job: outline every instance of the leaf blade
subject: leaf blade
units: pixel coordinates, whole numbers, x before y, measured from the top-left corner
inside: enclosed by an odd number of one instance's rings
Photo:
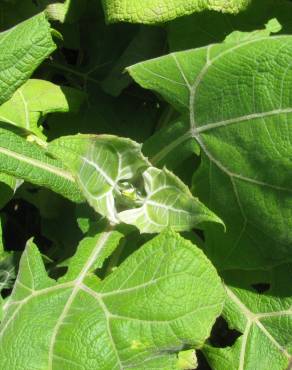
[[[1,54],[0,61],[2,68],[0,75],[0,104],[2,104],[11,97],[14,92],[28,79],[36,68],[49,54],[55,50],[55,45],[52,39],[49,25],[44,14],[41,13],[0,34],[0,44]]]
[[[107,240],[121,237],[110,230],[92,238],[92,250],[76,278],[72,281],[73,275],[67,282],[57,283],[47,277],[36,247],[29,246],[23,255],[17,284],[12,297],[5,307],[5,316],[0,330],[1,350],[7,349],[2,358],[5,365],[18,369],[29,361],[31,366],[62,368],[69,366],[73,369],[83,366],[87,368],[122,369],[125,365],[135,369],[141,362],[152,359],[153,354],[168,359],[174,369],[178,359],[172,354],[169,357],[165,351],[178,348],[185,342],[200,346],[208,335],[214,319],[220,312],[224,298],[223,289],[214,269],[202,252],[173,232],[166,232],[153,240],[132,256],[112,274],[102,282],[88,275],[102,249],[107,247]],[[31,346],[31,340],[22,339],[23,353],[18,356],[13,356],[14,339],[11,335],[10,322],[14,322],[13,326],[19,328],[26,322],[20,317],[27,314],[40,325],[33,353],[28,359],[25,345]],[[172,312],[151,304],[152,300],[157,301],[157,295],[163,295],[164,299],[158,299],[167,306],[171,302],[175,303]],[[197,293],[208,286],[209,294],[204,294],[200,301],[193,300],[193,293]],[[157,335],[167,331],[169,337],[160,335],[158,344],[151,336],[151,330],[158,330]],[[145,260],[150,262],[148,273],[145,277],[139,266],[145,264]],[[62,345],[69,340],[78,343],[78,350]],[[169,285],[178,284],[179,289],[173,296],[169,294]],[[42,307],[48,306],[48,300],[58,305],[44,311]],[[212,286],[200,277],[203,271],[204,277],[212,280]],[[178,296],[185,301],[186,306],[178,302]],[[171,332],[169,325],[173,325],[176,336]],[[159,256],[164,256],[166,263],[162,264]],[[160,328],[156,328],[157,320],[161,320]],[[131,310],[140,301],[139,309]],[[190,289],[192,294],[185,295],[186,289]],[[76,331],[84,340],[80,343]],[[197,317],[194,317],[193,311],[197,311]],[[35,292],[32,297],[30,288]],[[146,306],[151,309],[147,314]],[[22,308],[16,306],[19,301]],[[30,334],[24,331],[28,339]],[[137,294],[142,299],[136,300]],[[43,319],[38,319],[40,312]],[[195,276],[189,272],[196,271]],[[126,282],[122,276],[128,277]],[[33,331],[34,323],[30,327]]]

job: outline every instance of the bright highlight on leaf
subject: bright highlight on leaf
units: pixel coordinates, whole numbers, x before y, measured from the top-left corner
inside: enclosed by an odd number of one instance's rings
[[[38,124],[40,119],[43,119],[48,113],[61,112],[78,112],[81,104],[84,100],[85,94],[77,90],[67,87],[61,87],[53,84],[47,81],[32,79],[30,79],[14,93],[11,99],[0,106],[0,121],[9,123],[22,128],[33,133],[37,136],[43,137],[42,131]]]
[[[203,222],[222,222],[219,218],[210,211],[192,195],[187,187],[182,183],[180,179],[165,169],[161,170],[151,167],[149,161],[141,154],[141,146],[131,140],[107,135],[96,136],[82,135],[59,138],[49,145],[49,150],[60,158],[72,172],[89,204],[100,214],[107,217],[114,224],[124,222],[138,227],[140,231],[150,233],[159,232],[169,226],[178,231],[188,230]]]
[[[66,369],[121,369],[125,368],[136,369],[146,365],[171,369],[176,368],[178,361],[177,352],[184,346],[200,347],[209,335],[214,320],[220,313],[224,299],[224,292],[220,280],[211,264],[199,249],[173,232],[167,231],[149,242],[131,256],[114,272],[102,281],[92,274],[94,269],[101,266],[105,257],[109,255],[117,245],[121,235],[113,230],[83,240],[76,254],[71,261],[67,275],[57,282],[48,277],[38,250],[32,243],[28,244],[20,263],[20,269],[13,294],[4,307],[4,317],[0,330],[0,354],[3,367],[16,369],[27,368]],[[15,337],[15,330],[21,333],[21,347]]]
[[[103,0],[104,11],[109,22],[117,22],[122,21],[126,22],[150,24],[165,22],[178,17],[200,11],[207,10],[213,10],[230,13],[237,13],[242,10],[243,10],[250,4],[251,0],[150,0],[142,3],[138,0]]]
[[[292,2],[287,0],[21,0],[2,0],[0,4],[0,370],[193,370],[207,367],[213,370],[287,370],[292,368],[292,130]]]

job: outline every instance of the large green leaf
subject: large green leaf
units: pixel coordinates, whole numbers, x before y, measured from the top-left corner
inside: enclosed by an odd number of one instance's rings
[[[232,271],[224,274],[226,285],[227,298],[223,314],[230,327],[235,329],[242,333],[233,346],[225,348],[216,348],[208,345],[204,350],[210,364],[219,370],[231,369],[248,370],[264,370],[268,369],[279,370],[288,369],[288,365],[292,363],[292,300],[291,277],[291,264],[286,264],[269,271],[257,272]],[[262,288],[268,289],[263,293]]]
[[[55,49],[55,45],[52,39],[51,34],[50,26],[43,13],[31,18],[4,32],[0,33],[0,63],[1,67],[0,76],[0,104],[8,100],[17,89],[30,77],[33,72],[45,58],[49,56]]]
[[[112,223],[116,224],[122,221],[129,224],[137,226],[141,232],[159,232],[169,226],[179,231],[188,230],[205,221],[214,222],[221,222],[219,218],[207,209],[198,199],[194,198],[187,187],[175,176],[165,169],[161,170],[151,167],[149,161],[141,154],[141,145],[129,139],[108,135],[76,135],[59,138],[49,144],[49,150],[61,159],[72,172],[76,178],[79,185],[90,205],[100,214],[107,217]]]
[[[292,185],[292,146],[290,142],[292,109],[290,58],[292,54],[292,38],[288,36],[262,37],[263,33],[259,32],[250,34],[237,32],[228,38],[228,42],[194,50],[175,53],[164,57],[141,63],[129,68],[131,74],[143,87],[153,89],[158,92],[180,112],[185,120],[185,131],[162,149],[166,154],[192,139],[201,147],[202,163],[199,171],[194,180],[194,190],[206,205],[219,215],[226,225],[227,232],[220,231],[217,226],[206,225],[206,250],[210,258],[221,268],[227,269],[235,267],[254,268],[277,264],[292,257],[292,203],[291,199]],[[156,156],[164,157],[164,153],[158,152]]]
[[[106,17],[109,22],[127,21],[127,22],[151,24],[164,22],[181,16],[208,9],[209,10],[215,10],[230,13],[236,13],[245,8],[250,2],[250,0],[187,0],[151,0],[142,3],[138,0],[103,0],[103,4]]]
[[[64,165],[61,161],[54,159],[47,153],[45,149],[34,143],[29,142],[24,138],[0,126],[0,171],[8,175],[16,177],[37,185],[46,187],[74,201],[82,201],[83,197],[79,189],[76,184],[74,177],[66,170]]]
[[[215,319],[221,312],[225,295],[223,288],[214,268],[201,251],[189,242],[172,232],[166,231],[145,245],[131,256],[102,282],[92,273],[115,248],[122,234],[112,231],[108,231],[86,239],[82,242],[77,253],[71,261],[67,274],[57,282],[47,277],[38,249],[30,243],[27,247],[21,260],[19,274],[11,297],[4,306],[4,317],[0,330],[0,342],[1,366],[6,369],[40,368],[61,370],[88,369],[125,369],[161,368],[174,369],[179,368],[177,352],[185,346],[200,347],[208,336]],[[15,336],[16,331],[22,336]]]
[[[69,112],[74,113],[78,112],[81,104],[85,98],[85,94],[69,87],[61,87],[47,81],[41,80],[31,79],[18,89],[10,99],[0,106],[0,120],[25,129],[32,132],[38,136],[43,136],[41,129],[38,125],[40,118],[42,118],[49,113],[58,112]]]

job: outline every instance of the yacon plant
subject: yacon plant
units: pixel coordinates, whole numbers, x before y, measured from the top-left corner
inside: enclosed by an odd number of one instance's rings
[[[3,369],[100,370],[125,369],[204,369],[208,364],[212,369],[265,370],[269,368],[283,370],[291,367],[292,298],[291,283],[291,161],[292,145],[290,141],[292,40],[290,34],[281,34],[282,27],[277,20],[256,20],[252,30],[245,23],[252,1],[192,1],[175,4],[170,1],[153,1],[142,5],[136,1],[70,2],[61,3],[8,1],[0,5],[3,15],[0,37],[0,287],[0,356]],[[192,49],[169,52],[176,23],[190,25],[188,16],[162,27],[162,22],[194,13],[196,17],[235,20],[241,30],[211,44],[198,37]],[[109,26],[104,21],[158,24],[153,26],[121,24]],[[286,11],[288,4],[282,0],[279,8]],[[271,0],[266,7],[272,13]]]

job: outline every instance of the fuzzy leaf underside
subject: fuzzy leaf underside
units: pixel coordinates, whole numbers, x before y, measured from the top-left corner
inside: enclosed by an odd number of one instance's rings
[[[150,233],[159,232],[167,227],[171,227],[177,231],[189,230],[193,227],[203,222],[216,222],[221,223],[220,219],[194,197],[180,179],[165,169],[161,170],[152,167],[146,158],[141,154],[141,145],[129,139],[108,135],[77,135],[60,138],[49,144],[49,150],[63,161],[72,172],[90,205],[100,214],[107,217],[113,224],[124,222],[138,227],[140,231]]]

